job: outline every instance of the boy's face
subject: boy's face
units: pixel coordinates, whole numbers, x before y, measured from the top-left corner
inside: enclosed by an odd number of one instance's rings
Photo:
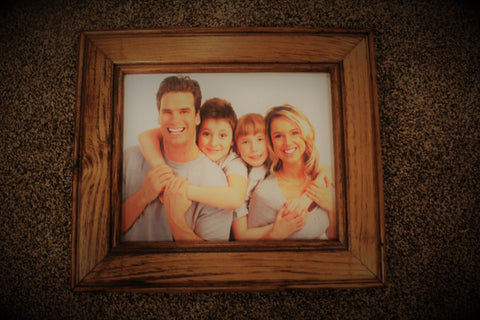
[[[228,154],[233,144],[233,131],[228,121],[224,119],[214,119],[210,118],[208,119],[202,120],[198,138],[198,145],[201,151],[212,161],[218,161]]]
[[[253,167],[259,167],[263,165],[266,160],[268,156],[267,146],[264,132],[258,132],[255,134],[251,134],[239,136],[237,140],[237,149],[242,159],[248,164]]]

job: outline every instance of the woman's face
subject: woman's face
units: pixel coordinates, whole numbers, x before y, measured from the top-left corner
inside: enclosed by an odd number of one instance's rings
[[[273,146],[273,150],[277,157],[282,160],[283,164],[303,162],[303,156],[305,152],[306,144],[299,126],[295,122],[284,116],[280,116],[272,120],[270,131],[271,138]]]
[[[228,121],[224,119],[215,119],[209,118],[201,122],[201,125],[198,138],[198,145],[200,150],[212,161],[218,161],[228,154],[233,143],[233,131]]]

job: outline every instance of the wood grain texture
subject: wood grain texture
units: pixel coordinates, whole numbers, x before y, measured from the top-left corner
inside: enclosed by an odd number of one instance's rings
[[[338,61],[338,57],[347,55],[350,47],[355,45],[362,39],[355,34],[349,33],[332,35],[325,33],[307,33],[305,29],[299,30],[292,29],[281,33],[272,29],[257,28],[257,32],[252,33],[234,29],[216,30],[204,30],[200,32],[180,33],[172,33],[167,30],[158,31],[154,30],[139,33],[133,32],[124,32],[113,37],[108,33],[89,33],[92,42],[103,49],[105,53],[116,64],[122,64],[133,63],[137,64],[146,63],[166,64],[213,63],[219,64],[228,63],[306,63],[329,63]]]
[[[220,254],[216,252],[202,252],[196,253],[121,255],[111,254],[85,278],[79,289],[88,289],[99,285],[107,289],[125,289],[138,286],[149,289],[159,289],[163,291],[185,291],[238,289],[261,290],[278,288],[327,287],[336,285],[345,286],[360,282],[372,284],[375,277],[360,261],[351,255],[338,252],[307,253],[303,252],[251,252],[247,254],[243,252],[225,252]]]
[[[111,130],[112,122],[112,83],[113,65],[109,60],[98,48],[87,41],[81,47],[85,48],[82,77],[80,83],[80,103],[77,107],[77,112],[81,118],[77,123],[76,132],[76,141],[77,147],[76,166],[78,170],[74,173],[75,203],[74,227],[75,231],[73,239],[74,245],[73,258],[77,266],[73,277],[77,281],[81,279],[98,263],[103,259],[109,250],[110,242],[108,238],[111,222],[108,213],[111,209],[110,203],[111,179],[111,158],[112,134]]]
[[[383,235],[383,203],[374,64],[371,36],[367,31],[304,29],[243,28],[239,29],[206,29],[85,32],[82,36],[80,48],[74,183],[74,221],[72,251],[72,285],[75,290],[192,291],[225,290],[269,290],[280,288],[361,287],[382,286],[385,282]],[[213,243],[119,243],[120,229],[123,104],[123,76],[130,73],[245,72],[249,71],[272,72],[318,71],[331,73],[332,91],[336,191],[339,222],[339,239],[327,241],[300,241]]]
[[[376,169],[376,155],[374,151],[374,141],[372,105],[372,96],[369,88],[371,79],[368,57],[368,42],[366,38],[354,48],[344,60],[345,98],[346,104],[344,109],[346,127],[345,131],[346,137],[346,167],[348,168],[347,191],[346,197],[347,201],[347,208],[350,214],[348,218],[348,224],[351,231],[350,246],[353,254],[361,258],[367,267],[375,271],[378,267],[378,248],[374,245],[378,242],[379,234],[378,228],[370,228],[370,226],[378,226],[378,196],[376,192],[376,174],[365,174],[364,172],[374,173]],[[368,63],[362,63],[365,59]]]

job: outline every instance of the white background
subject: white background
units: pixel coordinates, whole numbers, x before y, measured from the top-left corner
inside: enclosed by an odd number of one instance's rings
[[[200,73],[198,74],[187,74],[193,79],[199,82],[202,93],[202,103],[210,98],[217,97],[230,101],[239,119],[245,113],[259,113],[264,115],[270,107],[286,104],[290,104],[298,108],[305,113],[315,128],[316,136],[316,143],[319,150],[321,160],[332,167],[333,163],[333,146],[330,77],[329,73],[218,73],[212,74]],[[158,127],[157,119],[158,115],[156,104],[156,93],[162,80],[171,74],[137,74],[125,76],[124,102],[125,106],[124,129],[124,150],[130,146],[138,144],[137,135],[147,129]]]

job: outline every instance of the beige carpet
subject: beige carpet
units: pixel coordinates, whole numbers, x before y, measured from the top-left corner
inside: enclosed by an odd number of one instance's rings
[[[73,319],[218,319],[466,319],[480,311],[480,202],[478,197],[480,144],[480,26],[478,6],[468,1],[441,0],[433,1],[396,0],[374,1],[282,1],[268,0],[246,1],[223,0],[211,1],[19,1],[1,4],[0,35],[0,313],[5,318],[26,319],[68,318]],[[78,47],[79,33],[84,30],[141,28],[242,26],[368,28],[374,31],[384,173],[388,286],[376,289],[176,294],[106,293],[73,293],[70,287],[72,210],[72,169]]]

